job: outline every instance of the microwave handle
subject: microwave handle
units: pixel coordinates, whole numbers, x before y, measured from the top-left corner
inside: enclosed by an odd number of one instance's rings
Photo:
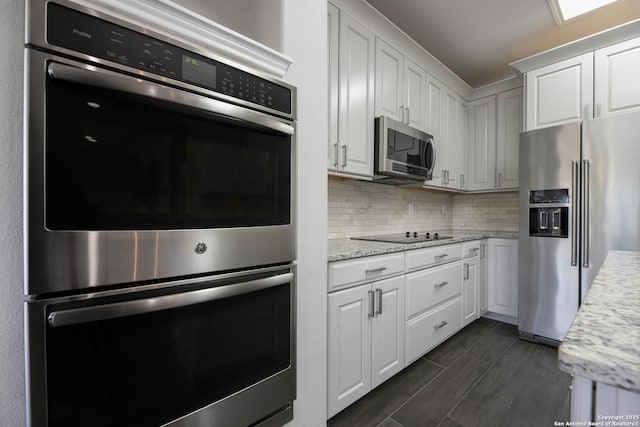
[[[58,327],[130,316],[181,307],[240,295],[289,283],[293,280],[293,273],[289,272],[274,276],[216,287],[196,290],[183,293],[166,295],[155,297],[101,305],[56,311],[51,312],[48,317],[48,322],[51,327]]]
[[[212,114],[230,118],[270,129],[284,134],[293,135],[294,129],[291,125],[274,119],[266,114],[254,111],[200,95],[195,94],[137,78],[105,70],[93,68],[82,68],[53,62],[48,65],[48,74],[51,78],[96,87],[124,92],[162,101],[191,107]]]

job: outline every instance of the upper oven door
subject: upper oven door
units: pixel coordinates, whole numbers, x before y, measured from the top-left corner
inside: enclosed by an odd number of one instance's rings
[[[290,261],[295,258],[293,224],[294,128],[291,122],[185,91],[27,49],[27,109],[28,125],[26,138],[28,205],[28,269],[27,294],[40,294],[85,287],[194,274]]]

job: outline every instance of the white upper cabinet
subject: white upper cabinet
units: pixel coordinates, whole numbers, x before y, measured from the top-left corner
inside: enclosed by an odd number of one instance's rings
[[[329,40],[329,110],[330,118],[328,163],[331,171],[353,176],[368,178],[373,177],[374,60],[375,50],[373,33],[348,15],[329,4],[328,20]],[[336,12],[339,16],[336,36]],[[335,81],[336,59],[337,61],[337,85]],[[337,38],[337,59],[335,43]],[[337,100],[337,115],[335,110]]]
[[[445,93],[445,89],[444,85],[434,78],[427,74],[426,97],[427,104],[426,113],[426,129],[427,133],[433,136],[433,141],[435,152],[435,167],[434,165],[432,180],[424,182],[429,185],[441,186],[445,178],[442,173],[444,160],[442,154],[444,142],[442,137],[443,135],[442,129],[443,125],[442,114]]]
[[[595,73],[594,114],[596,118],[618,113],[640,110],[640,38],[636,38],[595,51]]]
[[[402,54],[379,38],[376,38],[376,69],[375,86],[376,90],[375,103],[375,116],[386,116],[398,121],[404,121],[403,114],[404,116],[403,76],[404,72],[403,58]]]
[[[465,101],[461,100],[458,104],[458,110],[457,139],[456,147],[454,151],[456,160],[457,172],[458,182],[458,188],[461,190],[468,190],[468,170],[467,166],[468,152],[468,139],[469,129],[468,124],[469,120],[468,105]]]
[[[530,130],[558,125],[578,120],[590,118],[592,114],[593,92],[593,53],[588,53],[531,71],[525,74],[526,100],[526,130]]]
[[[446,171],[445,175],[444,187],[455,189],[460,189],[460,175],[462,172],[462,162],[464,158],[461,154],[458,126],[459,118],[459,100],[457,94],[452,91],[447,87],[445,93],[443,111],[444,120],[443,133],[443,138],[444,142],[441,146],[443,159],[442,168]]]
[[[387,43],[376,37],[376,82],[375,115],[389,117],[423,131],[425,130],[425,111],[426,103],[425,96],[426,72]]]
[[[338,154],[339,145],[338,138],[338,110],[339,100],[338,96],[339,90],[338,84],[339,68],[339,10],[332,4],[328,2],[328,17],[327,21],[328,29],[328,62],[329,116],[329,129],[328,154],[328,170],[337,172],[339,163]]]
[[[426,72],[420,67],[405,57],[404,60],[404,82],[405,108],[406,120],[409,125],[422,131],[426,130]]]
[[[498,94],[497,99],[497,133],[496,162],[496,189],[519,189],[519,135],[522,129],[522,113],[523,109],[522,92],[522,88],[519,88]]]
[[[469,177],[468,190],[495,190],[496,162],[496,96],[492,96],[469,103],[469,144],[468,173]]]

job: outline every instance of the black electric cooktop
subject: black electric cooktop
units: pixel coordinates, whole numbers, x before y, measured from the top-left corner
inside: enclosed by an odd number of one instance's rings
[[[418,243],[439,240],[450,239],[454,236],[443,236],[436,232],[435,233],[425,232],[407,232],[403,233],[398,233],[383,235],[372,236],[354,237],[350,238],[353,240],[374,241],[378,242],[397,243],[409,244],[410,243]]]

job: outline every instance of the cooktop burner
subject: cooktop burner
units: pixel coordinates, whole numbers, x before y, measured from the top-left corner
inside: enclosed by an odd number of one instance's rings
[[[451,236],[443,236],[438,233],[422,232],[408,232],[404,233],[400,233],[372,236],[354,237],[350,238],[353,240],[374,241],[392,243],[404,243],[406,244],[448,239],[454,238]]]

